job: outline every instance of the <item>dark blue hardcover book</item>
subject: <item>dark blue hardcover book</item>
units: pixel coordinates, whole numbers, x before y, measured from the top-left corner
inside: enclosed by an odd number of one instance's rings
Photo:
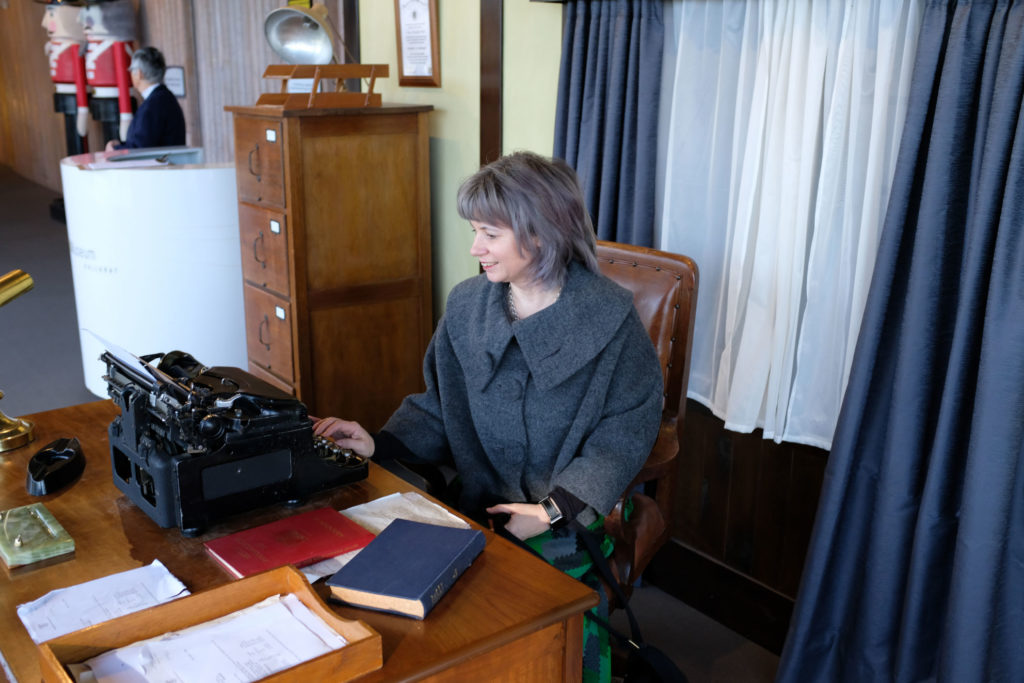
[[[349,563],[328,579],[326,583],[335,598],[351,605],[423,619],[483,550],[485,543],[484,533],[479,530],[449,527],[401,519],[396,519],[356,555]]]

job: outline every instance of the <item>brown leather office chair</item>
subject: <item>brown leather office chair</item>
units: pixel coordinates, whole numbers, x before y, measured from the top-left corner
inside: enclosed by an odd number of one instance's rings
[[[698,268],[689,257],[643,247],[600,241],[597,245],[598,265],[604,275],[633,292],[635,307],[653,342],[662,367],[665,391],[661,428],[656,442],[646,463],[605,520],[605,530],[616,542],[610,564],[626,596],[631,594],[632,586],[668,537],[680,433],[684,418],[698,283]],[[642,493],[632,493],[633,512],[628,520],[623,519],[623,504],[637,486],[644,488]],[[609,593],[611,606],[616,606],[614,598]]]

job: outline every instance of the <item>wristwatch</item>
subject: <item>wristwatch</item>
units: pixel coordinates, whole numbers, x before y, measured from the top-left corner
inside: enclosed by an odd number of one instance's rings
[[[563,520],[563,515],[555,502],[549,496],[540,500],[539,503],[549,517],[549,523],[552,527],[557,523]]]

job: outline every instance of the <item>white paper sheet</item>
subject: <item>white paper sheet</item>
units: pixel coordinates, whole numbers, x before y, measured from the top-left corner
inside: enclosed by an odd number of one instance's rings
[[[431,502],[415,491],[388,495],[363,504],[339,511],[343,514],[375,534],[378,534],[395,519],[399,518],[451,527],[464,528],[470,526],[465,521],[449,512],[443,507]]]
[[[65,588],[54,590],[31,602],[19,605],[16,612],[32,638],[37,643],[117,617],[190,594],[183,584],[171,574],[159,560],[154,560],[150,565],[100,578]]]
[[[84,167],[91,170],[106,169],[121,169],[128,168],[149,167],[168,166],[167,158],[137,159],[118,161],[116,157],[86,163]]]
[[[405,492],[392,494],[339,511],[372,533],[378,534],[394,519],[400,518],[459,528],[468,528],[468,523],[415,492]],[[332,575],[339,570],[360,551],[354,551],[300,569],[310,584],[323,577]]]
[[[85,667],[92,673],[87,679],[100,682],[159,681],[163,683],[203,681],[231,681],[242,683],[258,680],[346,645],[346,640],[312,612],[295,595],[273,596],[255,605],[214,620],[106,652],[85,662]]]

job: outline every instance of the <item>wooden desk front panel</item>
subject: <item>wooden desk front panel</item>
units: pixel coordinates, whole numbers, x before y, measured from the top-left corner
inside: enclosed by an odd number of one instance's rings
[[[340,509],[411,488],[379,467],[372,466],[369,479],[323,494],[292,511],[277,505],[224,521],[202,537],[187,539],[176,529],[161,529],[113,486],[106,429],[118,410],[108,400],[28,416],[36,422],[36,442],[0,456],[0,499],[5,509],[41,500],[76,541],[74,558],[46,566],[30,566],[12,573],[0,572],[0,651],[18,681],[37,681],[40,677],[36,648],[17,616],[15,607],[56,589],[160,561],[195,594],[232,580],[202,549],[205,540],[316,507],[329,506]],[[334,611],[344,617],[363,620],[383,636],[384,668],[360,681],[420,680],[434,675],[441,680],[579,680],[582,642],[581,613],[598,602],[594,591],[488,531],[484,551],[424,621],[331,604]],[[80,480],[69,488],[41,499],[28,496],[23,485],[28,459],[41,446],[61,436],[78,436],[88,462]],[[323,598],[328,594],[321,581],[314,587]]]
[[[573,664],[582,661],[582,650],[573,650],[569,631],[583,631],[583,616],[575,616],[566,621],[528,635],[518,641],[464,661],[457,667],[444,670],[423,680],[432,683],[462,683],[466,681],[547,681],[574,680],[565,673],[575,670]],[[571,658],[568,652],[577,652]]]

